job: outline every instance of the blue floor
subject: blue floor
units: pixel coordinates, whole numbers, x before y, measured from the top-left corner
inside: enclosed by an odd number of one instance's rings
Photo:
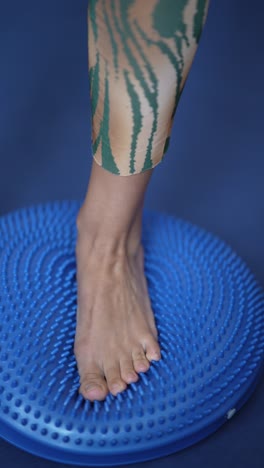
[[[170,149],[162,163],[155,169],[146,197],[145,207],[167,212],[186,219],[209,230],[228,242],[246,262],[264,287],[264,160],[263,111],[264,107],[263,18],[264,8],[259,0],[251,4],[245,0],[211,0],[208,18],[194,62],[176,114]],[[83,199],[91,166],[89,104],[87,58],[86,0],[47,0],[43,2],[11,0],[1,3],[0,30],[0,215],[21,207],[51,200]],[[264,430],[264,375],[251,399],[238,414],[212,436],[190,448],[162,459],[141,463],[142,467],[189,468],[200,466],[204,468],[219,467],[261,468],[264,456],[263,436]],[[30,455],[0,439],[0,466],[11,468],[25,466],[37,468],[50,468],[61,465]]]

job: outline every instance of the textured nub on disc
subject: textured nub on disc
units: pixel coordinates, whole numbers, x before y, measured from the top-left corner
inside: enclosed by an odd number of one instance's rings
[[[263,291],[246,265],[224,242],[204,230],[185,221],[166,214],[144,211],[142,239],[145,254],[145,271],[163,359],[151,363],[148,373],[141,373],[138,382],[128,385],[127,389],[115,397],[109,393],[104,401],[87,402],[78,392],[79,378],[73,352],[77,295],[75,254],[76,228],[75,220],[80,206],[78,202],[58,202],[21,210],[0,218],[0,435],[17,446],[44,457],[65,463],[85,465],[116,465],[153,459],[177,451],[202,439],[233,417],[251,395],[262,372],[264,352],[264,298]]]

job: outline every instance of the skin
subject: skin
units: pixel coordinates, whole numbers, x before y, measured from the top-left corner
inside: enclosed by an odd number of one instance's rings
[[[141,239],[144,196],[155,166],[160,163],[167,148],[174,114],[195,54],[208,7],[208,0],[150,0],[143,2],[139,0],[90,0],[88,13],[90,94],[92,107],[92,139],[93,161],[91,174],[85,199],[77,218],[78,239],[76,247],[78,298],[77,322],[74,349],[80,376],[80,393],[89,400],[103,400],[109,392],[116,395],[126,389],[128,384],[138,380],[140,372],[147,372],[153,360],[159,360],[161,356],[156,326],[148,292],[147,282],[144,273],[144,252]]]
[[[128,384],[139,379],[138,373],[149,370],[151,360],[159,360],[161,356],[157,331],[148,293],[147,283],[144,273],[144,253],[141,241],[142,223],[142,212],[145,193],[154,169],[130,176],[121,177],[106,170],[93,160],[88,189],[84,201],[77,218],[78,237],[76,247],[78,296],[77,322],[74,349],[80,376],[80,393],[88,400],[103,400],[109,392],[116,395],[126,389]]]

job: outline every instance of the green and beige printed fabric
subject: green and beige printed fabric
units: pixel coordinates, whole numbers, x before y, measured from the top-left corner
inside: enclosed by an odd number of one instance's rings
[[[171,129],[176,108],[194,57],[207,14],[209,0],[90,0],[88,8],[88,54],[92,116],[92,145],[93,157],[100,166],[113,173],[123,176],[140,173],[152,168],[161,162],[168,147]]]

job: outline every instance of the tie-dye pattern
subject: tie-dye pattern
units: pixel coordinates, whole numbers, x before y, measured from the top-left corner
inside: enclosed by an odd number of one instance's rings
[[[161,162],[168,147],[171,129],[177,105],[193,60],[207,15],[209,0],[90,0],[88,8],[88,54],[92,116],[92,146],[93,156],[97,163],[112,173],[125,176],[139,173],[152,168]]]

